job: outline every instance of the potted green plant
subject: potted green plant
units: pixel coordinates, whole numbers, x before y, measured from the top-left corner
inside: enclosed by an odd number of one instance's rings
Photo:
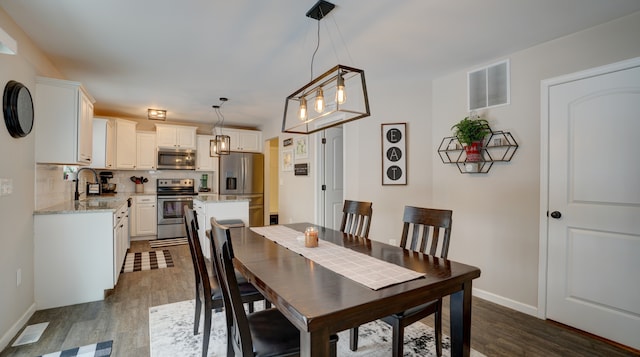
[[[491,131],[487,121],[478,117],[476,118],[466,117],[450,128],[454,131],[455,136],[458,140],[465,148],[467,158],[466,161],[471,162],[476,162],[482,160],[481,152],[483,140]]]

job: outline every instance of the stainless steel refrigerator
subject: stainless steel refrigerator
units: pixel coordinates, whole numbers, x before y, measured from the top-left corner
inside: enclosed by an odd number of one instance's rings
[[[250,226],[264,226],[264,156],[260,153],[251,153],[233,152],[228,155],[221,155],[219,161],[219,175],[220,195],[222,199],[228,199],[245,198],[250,200],[249,205],[249,222]]]

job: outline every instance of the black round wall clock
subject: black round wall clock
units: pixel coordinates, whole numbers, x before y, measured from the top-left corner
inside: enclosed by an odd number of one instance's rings
[[[28,88],[21,83],[11,80],[5,86],[3,98],[3,111],[6,126],[11,136],[15,138],[25,137],[31,132],[34,120],[34,112],[32,98]]]

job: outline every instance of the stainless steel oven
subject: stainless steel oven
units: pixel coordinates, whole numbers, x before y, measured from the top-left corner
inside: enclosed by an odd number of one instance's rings
[[[186,232],[183,219],[184,207],[186,204],[189,208],[193,208],[193,198],[196,194],[193,179],[158,179],[157,184],[158,212],[158,231],[157,235],[158,239],[186,237]]]

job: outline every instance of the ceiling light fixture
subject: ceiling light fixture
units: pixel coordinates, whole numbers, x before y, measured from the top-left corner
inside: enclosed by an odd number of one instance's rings
[[[156,109],[148,109],[148,119],[151,120],[156,120],[165,121],[166,119],[166,110]]]
[[[224,134],[222,130],[224,123],[224,117],[221,111],[222,105],[229,99],[224,97],[219,98],[221,103],[218,105],[212,105],[215,111],[218,119],[213,128],[213,134],[215,135],[214,144],[214,153],[218,155],[230,155],[230,136]],[[220,131],[219,135],[217,128],[219,122],[220,124]]]
[[[338,64],[333,68],[314,79],[313,74],[313,62],[320,43],[320,20],[324,17],[336,6],[324,0],[319,0],[305,15],[318,21],[318,42],[311,61],[311,81],[307,84],[286,98],[282,128],[282,132],[304,134],[309,134],[358,119],[370,116],[370,112],[365,79],[363,70]],[[308,100],[312,102],[315,113],[309,111],[307,105]],[[349,92],[349,100],[347,101],[347,88]]]

